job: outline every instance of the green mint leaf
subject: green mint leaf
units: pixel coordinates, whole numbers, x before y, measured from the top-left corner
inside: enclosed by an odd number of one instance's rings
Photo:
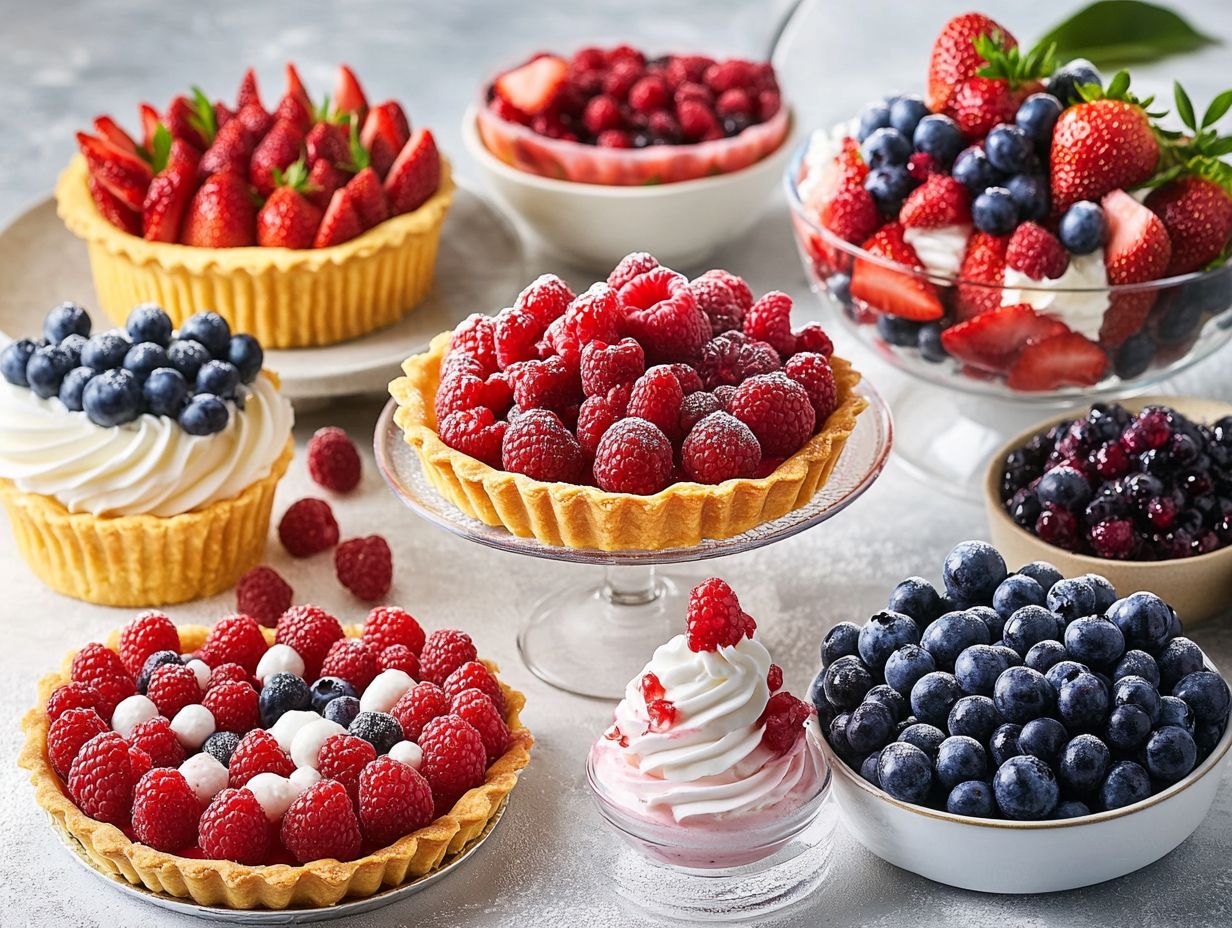
[[[1122,70],[1117,72],[1109,83],[1105,96],[1111,99],[1122,99],[1129,88],[1131,80],[1128,71]]]
[[[1171,55],[1193,51],[1208,45],[1220,44],[1220,40],[1199,31],[1183,17],[1167,7],[1138,0],[1097,0],[1046,32],[1040,43],[1055,42],[1057,56],[1063,60],[1086,57],[1098,67],[1107,68],[1130,64],[1156,61]]]
[[[1183,124],[1192,129],[1197,130],[1196,120],[1191,100],[1179,82],[1174,81],[1174,97],[1178,114]]]
[[[217,132],[216,116],[213,104],[199,87],[192,87],[193,95],[193,111],[189,117],[189,121],[193,128],[202,135],[208,144],[213,142]]]
[[[173,141],[170,133],[164,124],[160,122],[157,127],[151,141],[151,167],[155,174],[159,173],[167,166],[171,146]]]
[[[1216,96],[1209,105],[1202,119],[1201,128],[1205,129],[1217,123],[1232,107],[1232,89],[1223,92]]]

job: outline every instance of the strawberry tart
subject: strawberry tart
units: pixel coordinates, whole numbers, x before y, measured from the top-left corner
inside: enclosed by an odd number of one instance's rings
[[[717,269],[690,280],[641,252],[624,258],[608,277],[578,295],[553,274],[538,278],[496,317],[475,314],[433,340],[428,352],[409,358],[390,389],[398,405],[395,418],[435,487],[469,516],[548,544],[605,550],[656,550],[733,536],[804,505],[826,481],[867,402],[854,391],[860,377],[845,360],[833,356],[831,341],[816,323],[792,329],[790,296],[775,290],[755,299],[744,279]]]
[[[346,627],[322,609],[308,605],[289,608],[271,630],[246,615],[227,616],[210,628],[176,625],[162,613],[144,613],[113,634],[108,644],[91,643],[67,657],[61,671],[42,679],[39,703],[22,720],[26,739],[19,758],[55,828],[81,846],[94,868],[151,890],[210,906],[257,910],[328,906],[348,897],[364,897],[431,872],[481,834],[503,805],[528,760],[533,738],[518,718],[525,699],[497,678],[495,665],[479,661],[471,637],[453,628],[426,633],[410,614],[390,605],[374,608],[362,625]]]
[[[77,133],[80,152],[60,178],[56,192],[60,216],[71,231],[87,242],[95,285],[104,310],[120,323],[135,299],[156,299],[178,324],[199,306],[209,305],[236,328],[251,332],[272,348],[333,344],[396,322],[423,299],[431,285],[441,228],[454,191],[448,164],[440,156],[430,130],[413,129],[401,105],[393,100],[370,105],[352,69],[341,65],[334,94],[314,103],[293,65],[288,64],[285,93],[271,110],[263,105],[253,70],[247,70],[233,107],[194,88],[192,96],[177,95],[163,111],[141,104],[141,133],[133,137],[107,115],[96,118],[92,133]]]

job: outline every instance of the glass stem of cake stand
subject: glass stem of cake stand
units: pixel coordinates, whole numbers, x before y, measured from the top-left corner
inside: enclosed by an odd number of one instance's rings
[[[643,606],[653,602],[663,594],[664,587],[657,575],[655,565],[639,566],[606,566],[604,572],[604,580],[599,593],[608,602],[615,606]],[[619,615],[621,610],[613,610],[613,615]]]

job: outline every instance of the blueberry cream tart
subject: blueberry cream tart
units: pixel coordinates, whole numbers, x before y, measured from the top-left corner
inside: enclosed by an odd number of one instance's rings
[[[146,303],[132,310],[126,328],[94,333],[89,315],[78,304],[64,303],[47,314],[40,338],[10,342],[0,355],[0,490],[21,554],[46,585],[69,596],[104,605],[150,606],[185,601],[222,592],[259,561],[265,544],[275,488],[292,455],[292,408],[278,390],[278,378],[262,369],[262,346],[248,334],[232,334],[225,320],[213,313],[197,313],[176,330],[161,308]]]

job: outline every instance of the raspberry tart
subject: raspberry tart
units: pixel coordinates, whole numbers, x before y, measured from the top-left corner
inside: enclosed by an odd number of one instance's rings
[[[176,95],[164,112],[142,103],[140,136],[129,135],[109,115],[96,118],[92,133],[77,133],[80,152],[60,178],[56,192],[60,216],[71,231],[87,242],[96,290],[104,310],[120,323],[136,297],[159,300],[179,324],[199,306],[210,305],[235,328],[251,332],[272,348],[333,344],[396,322],[423,299],[431,285],[441,229],[455,185],[428,129],[414,129],[398,101],[370,104],[352,70],[342,65],[333,94],[314,104],[293,65],[288,64],[286,92],[271,110],[263,105],[253,70],[247,70],[233,107],[194,88],[193,96]]]
[[[481,834],[501,808],[527,762],[533,738],[519,720],[524,697],[498,680],[495,665],[479,661],[469,635],[451,628],[426,633],[410,614],[390,605],[373,609],[363,624],[346,627],[322,609],[308,605],[289,608],[274,629],[263,629],[248,615],[230,615],[211,627],[176,626],[162,613],[143,613],[111,636],[107,646],[94,642],[67,657],[62,670],[40,682],[40,703],[22,720],[26,738],[18,763],[31,772],[37,798],[57,829],[80,844],[93,866],[112,876],[203,905],[245,909],[279,909],[327,906],[424,876]]]
[[[0,352],[0,491],[21,554],[39,578],[57,592],[103,605],[148,606],[186,601],[222,592],[262,559],[275,490],[293,454],[291,403],[279,393],[277,376],[264,370],[262,345],[249,334],[233,334],[224,319],[213,313],[192,314],[177,329],[162,308],[144,303],[131,311],[125,328],[94,333],[90,315],[78,304],[64,303],[47,314],[40,338],[13,341]]]
[[[792,329],[790,297],[775,291],[755,300],[742,278],[717,269],[691,281],[642,252],[628,255],[606,279],[578,296],[556,276],[541,276],[495,317],[476,314],[434,339],[428,352],[408,359],[390,389],[398,405],[395,418],[436,488],[470,517],[549,544],[605,550],[651,550],[695,545],[705,538],[728,538],[804,505],[826,481],[867,402],[854,391],[860,377],[845,360],[833,356],[829,339],[817,324]]]

